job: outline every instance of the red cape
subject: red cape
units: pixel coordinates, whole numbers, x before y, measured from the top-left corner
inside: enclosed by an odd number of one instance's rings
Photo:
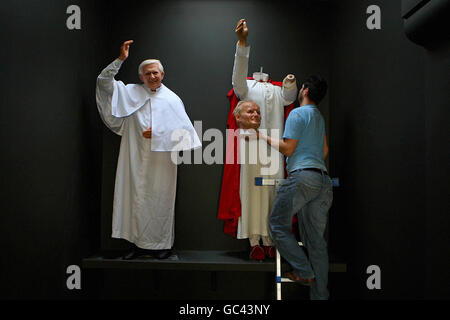
[[[227,124],[226,152],[222,183],[219,205],[218,219],[224,220],[224,232],[236,238],[237,232],[238,220],[241,215],[240,184],[240,165],[237,160],[237,138],[233,133],[238,127],[233,114],[235,108],[239,101],[238,97],[235,94],[233,89],[227,94],[230,104],[230,110],[228,115]],[[285,107],[285,115],[284,119],[286,120],[290,112],[294,107],[294,103]],[[268,81],[274,85],[282,86],[282,82]],[[232,158],[230,152],[233,147],[233,156]],[[252,79],[254,78],[248,77],[247,79]]]

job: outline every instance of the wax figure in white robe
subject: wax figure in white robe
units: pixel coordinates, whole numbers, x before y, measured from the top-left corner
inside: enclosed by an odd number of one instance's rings
[[[236,46],[236,50],[232,78],[232,84],[235,93],[240,100],[252,100],[259,106],[261,115],[261,123],[259,129],[266,129],[270,137],[274,132],[270,129],[278,129],[278,139],[282,138],[284,127],[284,107],[294,102],[297,95],[297,88],[295,78],[292,74],[285,77],[282,87],[268,83],[269,75],[258,72],[253,73],[254,80],[247,80],[250,46],[240,46],[243,42],[239,41]],[[251,249],[251,257],[261,261],[264,257],[259,246],[261,237],[265,251],[265,255],[273,256],[273,251],[269,255],[267,251],[274,247],[269,235],[267,220],[276,194],[274,187],[267,187],[255,186],[255,177],[272,178],[284,178],[284,158],[282,154],[277,152],[278,162],[278,171],[272,175],[261,175],[261,164],[255,165],[241,164],[240,181],[241,215],[239,219],[237,234],[237,239],[244,239],[249,238]],[[274,155],[270,155],[270,159],[274,159]],[[246,27],[245,20],[242,25]],[[248,217],[259,217],[259,219],[252,218]],[[239,23],[236,32],[238,34]],[[269,148],[269,152],[275,152]]]
[[[200,147],[201,143],[193,127],[180,98],[163,84],[153,92],[143,84],[125,84],[114,79],[123,61],[117,58],[102,71],[97,80],[96,99],[99,113],[105,125],[115,133],[122,136],[116,174],[113,212],[112,237],[125,239],[135,244],[138,248],[154,250],[171,249],[174,242],[174,216],[177,175],[177,165],[171,161],[171,150],[188,150]],[[171,136],[173,132],[182,129],[184,145],[172,140]],[[144,138],[142,132],[152,127],[151,139]]]

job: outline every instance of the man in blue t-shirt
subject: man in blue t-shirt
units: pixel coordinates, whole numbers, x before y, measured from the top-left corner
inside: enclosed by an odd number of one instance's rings
[[[327,221],[327,214],[332,202],[332,182],[326,171],[324,160],[328,153],[324,120],[317,106],[326,94],[327,88],[326,81],[316,76],[311,76],[303,82],[298,98],[301,106],[293,110],[287,119],[282,140],[274,140],[258,132],[259,138],[264,139],[268,144],[277,149],[287,157],[287,165],[288,177],[280,186],[269,219],[269,230],[272,238],[282,257],[286,259],[294,270],[284,275],[292,280],[311,287],[310,295],[311,299],[328,299],[329,295],[327,287],[328,279],[328,261],[327,244],[324,238],[324,233]],[[295,235],[291,231],[291,223],[294,213],[298,216],[299,233],[302,242],[308,253],[307,257],[303,248],[298,245]]]

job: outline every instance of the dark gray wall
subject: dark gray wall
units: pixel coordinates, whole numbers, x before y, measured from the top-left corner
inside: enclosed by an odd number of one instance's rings
[[[68,1],[2,1],[0,5],[1,15],[2,48],[0,52],[1,64],[1,77],[0,140],[2,176],[0,180],[1,200],[0,228],[1,246],[0,297],[5,298],[68,298],[82,296],[82,292],[69,291],[66,287],[66,267],[73,264],[81,266],[81,259],[97,250],[100,242],[99,227],[101,164],[101,127],[96,110],[94,93],[95,79],[105,45],[98,39],[103,39],[109,34],[107,26],[107,11],[100,3],[88,1],[77,1],[82,9],[82,30],[71,31],[66,28],[66,8],[72,3]]]
[[[330,246],[347,256],[349,275],[348,289],[355,297],[393,299],[448,297],[449,261],[448,255],[439,255],[449,250],[448,200],[448,183],[442,177],[448,177],[448,148],[443,146],[443,138],[448,136],[448,126],[443,119],[448,119],[449,83],[448,76],[449,54],[448,48],[433,48],[425,49],[409,41],[405,35],[400,17],[400,1],[340,1],[336,5],[334,20],[330,107],[331,129],[331,171],[341,179],[342,186],[335,192],[334,206],[339,213],[331,219]],[[380,6],[382,19],[381,30],[369,30],[365,27],[366,9],[372,3]],[[381,290],[368,290],[366,286],[366,268],[370,265],[378,265],[381,269]],[[439,281],[433,280],[433,276],[437,276]]]
[[[448,75],[450,68],[450,45],[448,44],[427,50],[425,62],[425,88],[427,95],[425,102],[426,110],[425,124],[426,132],[426,177],[425,192],[426,211],[421,213],[426,225],[425,233],[426,247],[424,258],[426,262],[425,289],[424,296],[435,299],[440,299],[444,297],[450,297],[450,287],[445,283],[450,283],[450,258],[442,252],[450,252],[450,234],[449,230],[450,222],[448,197],[449,193],[449,185],[448,181],[449,173],[448,159],[450,159],[449,149],[445,142],[449,136],[449,127],[446,119],[450,119],[449,104],[449,97],[450,79]]]

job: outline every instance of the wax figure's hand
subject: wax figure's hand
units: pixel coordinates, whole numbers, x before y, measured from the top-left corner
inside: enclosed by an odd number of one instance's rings
[[[135,42],[132,40],[128,40],[123,43],[120,50],[120,54],[119,59],[123,61],[127,59],[129,54],[129,48],[131,44],[131,43]]]
[[[286,83],[293,83],[295,80],[295,76],[292,74],[288,74],[285,78]]]
[[[241,46],[245,47],[248,34],[248,30],[245,19],[240,19],[236,27],[235,32],[239,40],[238,44]]]
[[[144,138],[150,139],[152,135],[152,129],[151,126],[148,130],[142,131],[144,132],[142,134]]]

